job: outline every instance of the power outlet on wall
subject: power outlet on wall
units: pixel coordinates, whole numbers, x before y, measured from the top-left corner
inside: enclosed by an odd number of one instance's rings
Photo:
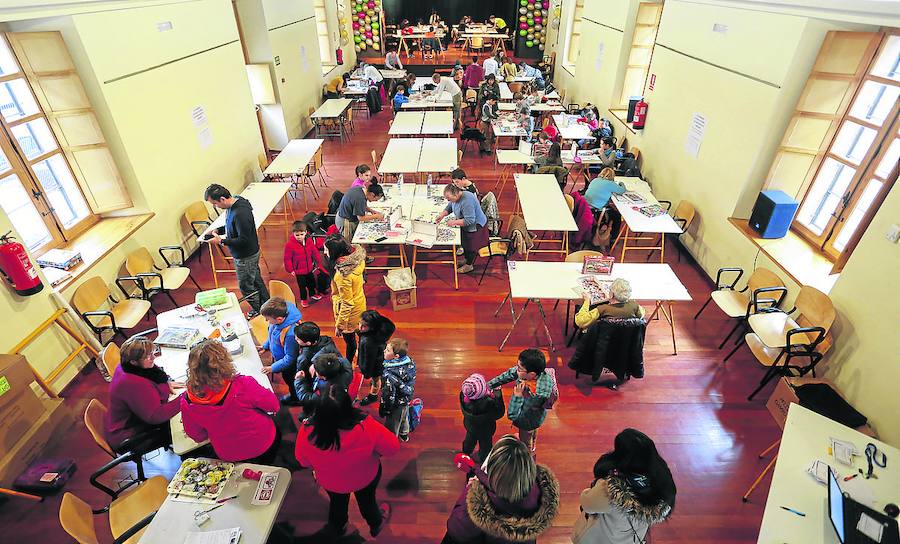
[[[900,238],[900,225],[894,224],[889,229],[885,236],[887,240],[893,243],[897,243]]]

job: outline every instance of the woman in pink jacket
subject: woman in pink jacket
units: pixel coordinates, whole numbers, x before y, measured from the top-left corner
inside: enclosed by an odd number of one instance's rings
[[[180,410],[180,398],[168,399],[184,385],[171,381],[163,369],[154,364],[160,352],[150,339],[139,336],[128,339],[121,347],[121,361],[114,373],[109,387],[110,405],[105,424],[105,435],[108,442],[115,451],[148,451],[171,444],[169,421]]]
[[[198,442],[208,439],[217,457],[224,461],[269,464],[274,460],[282,438],[272,416],[279,408],[279,402],[274,393],[261,385],[252,377],[238,374],[229,353],[219,341],[205,341],[191,350],[188,362],[187,394],[182,397],[181,410],[185,433],[192,439]]]
[[[376,504],[376,491],[382,472],[380,457],[392,455],[399,451],[400,443],[397,437],[363,411],[352,406],[351,399],[346,390],[333,383],[325,389],[312,416],[304,421],[298,430],[295,454],[300,465],[313,468],[318,484],[326,490],[330,498],[328,522],[318,535],[336,539],[347,533],[349,494],[354,493],[360,511],[370,528],[371,537],[376,537],[388,523],[391,511],[389,503]]]

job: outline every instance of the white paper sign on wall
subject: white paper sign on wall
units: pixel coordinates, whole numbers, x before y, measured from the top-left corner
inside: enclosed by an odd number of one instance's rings
[[[702,114],[695,112],[692,117],[685,143],[685,151],[692,157],[697,158],[704,135],[707,122],[707,118]]]
[[[303,72],[309,71],[309,62],[305,45],[301,45],[300,48],[301,64]]]
[[[604,42],[599,42],[597,49],[597,54],[595,60],[595,70],[600,71],[602,64],[603,57],[605,49],[605,45]]]

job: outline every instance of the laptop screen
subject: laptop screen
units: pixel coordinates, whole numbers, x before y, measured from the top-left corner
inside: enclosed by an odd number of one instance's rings
[[[829,468],[828,485],[829,516],[831,523],[834,528],[840,543],[845,543],[844,520],[844,499],[835,474],[833,470]]]

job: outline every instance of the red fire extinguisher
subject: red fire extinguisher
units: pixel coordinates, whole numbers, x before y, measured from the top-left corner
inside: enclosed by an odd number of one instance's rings
[[[43,289],[43,285],[38,276],[37,271],[30,260],[23,245],[15,241],[10,231],[0,237],[0,271],[8,283],[12,285],[17,294],[24,296],[32,295],[39,292]]]
[[[343,65],[343,52],[341,48],[337,48],[339,49],[336,49],[336,61],[338,65]]]
[[[632,127],[635,129],[643,129],[646,121],[647,112],[648,108],[648,105],[642,98],[635,106],[633,122]]]

